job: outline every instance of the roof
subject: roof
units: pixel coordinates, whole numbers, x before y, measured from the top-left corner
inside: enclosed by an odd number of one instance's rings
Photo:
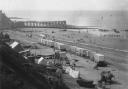
[[[18,46],[19,43],[15,41],[16,42],[14,42],[9,46],[12,48],[16,48],[14,47]]]
[[[38,59],[38,64],[40,64],[40,62],[45,58],[42,57]]]
[[[97,56],[105,56],[102,54],[96,53]]]
[[[54,53],[54,51],[50,48],[46,49],[33,49],[29,50],[31,51],[31,53],[44,56],[53,55]]]

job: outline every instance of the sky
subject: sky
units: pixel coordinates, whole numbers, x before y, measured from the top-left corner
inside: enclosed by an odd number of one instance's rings
[[[3,10],[7,11],[8,10],[128,10],[128,0],[0,0],[0,9]]]

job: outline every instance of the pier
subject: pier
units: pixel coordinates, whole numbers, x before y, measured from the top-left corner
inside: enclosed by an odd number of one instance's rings
[[[15,22],[15,27],[22,27],[25,28],[23,27],[28,28],[66,28],[66,21],[18,21],[20,22]]]

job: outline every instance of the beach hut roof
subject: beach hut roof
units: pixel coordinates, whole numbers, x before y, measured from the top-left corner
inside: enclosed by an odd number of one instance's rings
[[[16,42],[14,42],[9,46],[12,48],[16,48],[14,47],[18,46],[19,43],[15,41]]]

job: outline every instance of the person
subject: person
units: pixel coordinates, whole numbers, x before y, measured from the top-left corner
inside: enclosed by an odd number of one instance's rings
[[[62,69],[61,68],[57,68],[56,72],[58,80],[58,86],[61,86],[62,82]]]
[[[5,39],[9,39],[9,36],[7,32],[5,35]]]
[[[107,82],[106,81],[107,76],[105,71],[104,71],[102,72],[101,73],[101,80],[99,81],[103,82]]]
[[[55,50],[55,57],[56,59],[60,59],[59,51],[57,50]]]
[[[4,39],[3,38],[3,32],[1,32],[0,35],[0,40]]]
[[[52,36],[52,40],[55,41],[55,36]]]
[[[71,65],[71,67],[74,71],[76,66],[76,61],[74,60],[73,60],[70,65]]]
[[[102,71],[101,74],[101,78],[98,82],[97,84],[99,85],[94,86],[98,89],[100,88],[105,89],[105,86],[107,78],[106,75],[107,77],[106,72],[107,71]]]
[[[101,81],[100,79],[101,83],[102,83],[102,82],[111,84],[112,80],[114,77],[114,75],[110,72],[112,71],[104,71],[102,72],[101,73]]]
[[[114,77],[114,75],[110,72],[112,71],[108,71],[108,76],[107,81],[110,85],[112,81]]]

